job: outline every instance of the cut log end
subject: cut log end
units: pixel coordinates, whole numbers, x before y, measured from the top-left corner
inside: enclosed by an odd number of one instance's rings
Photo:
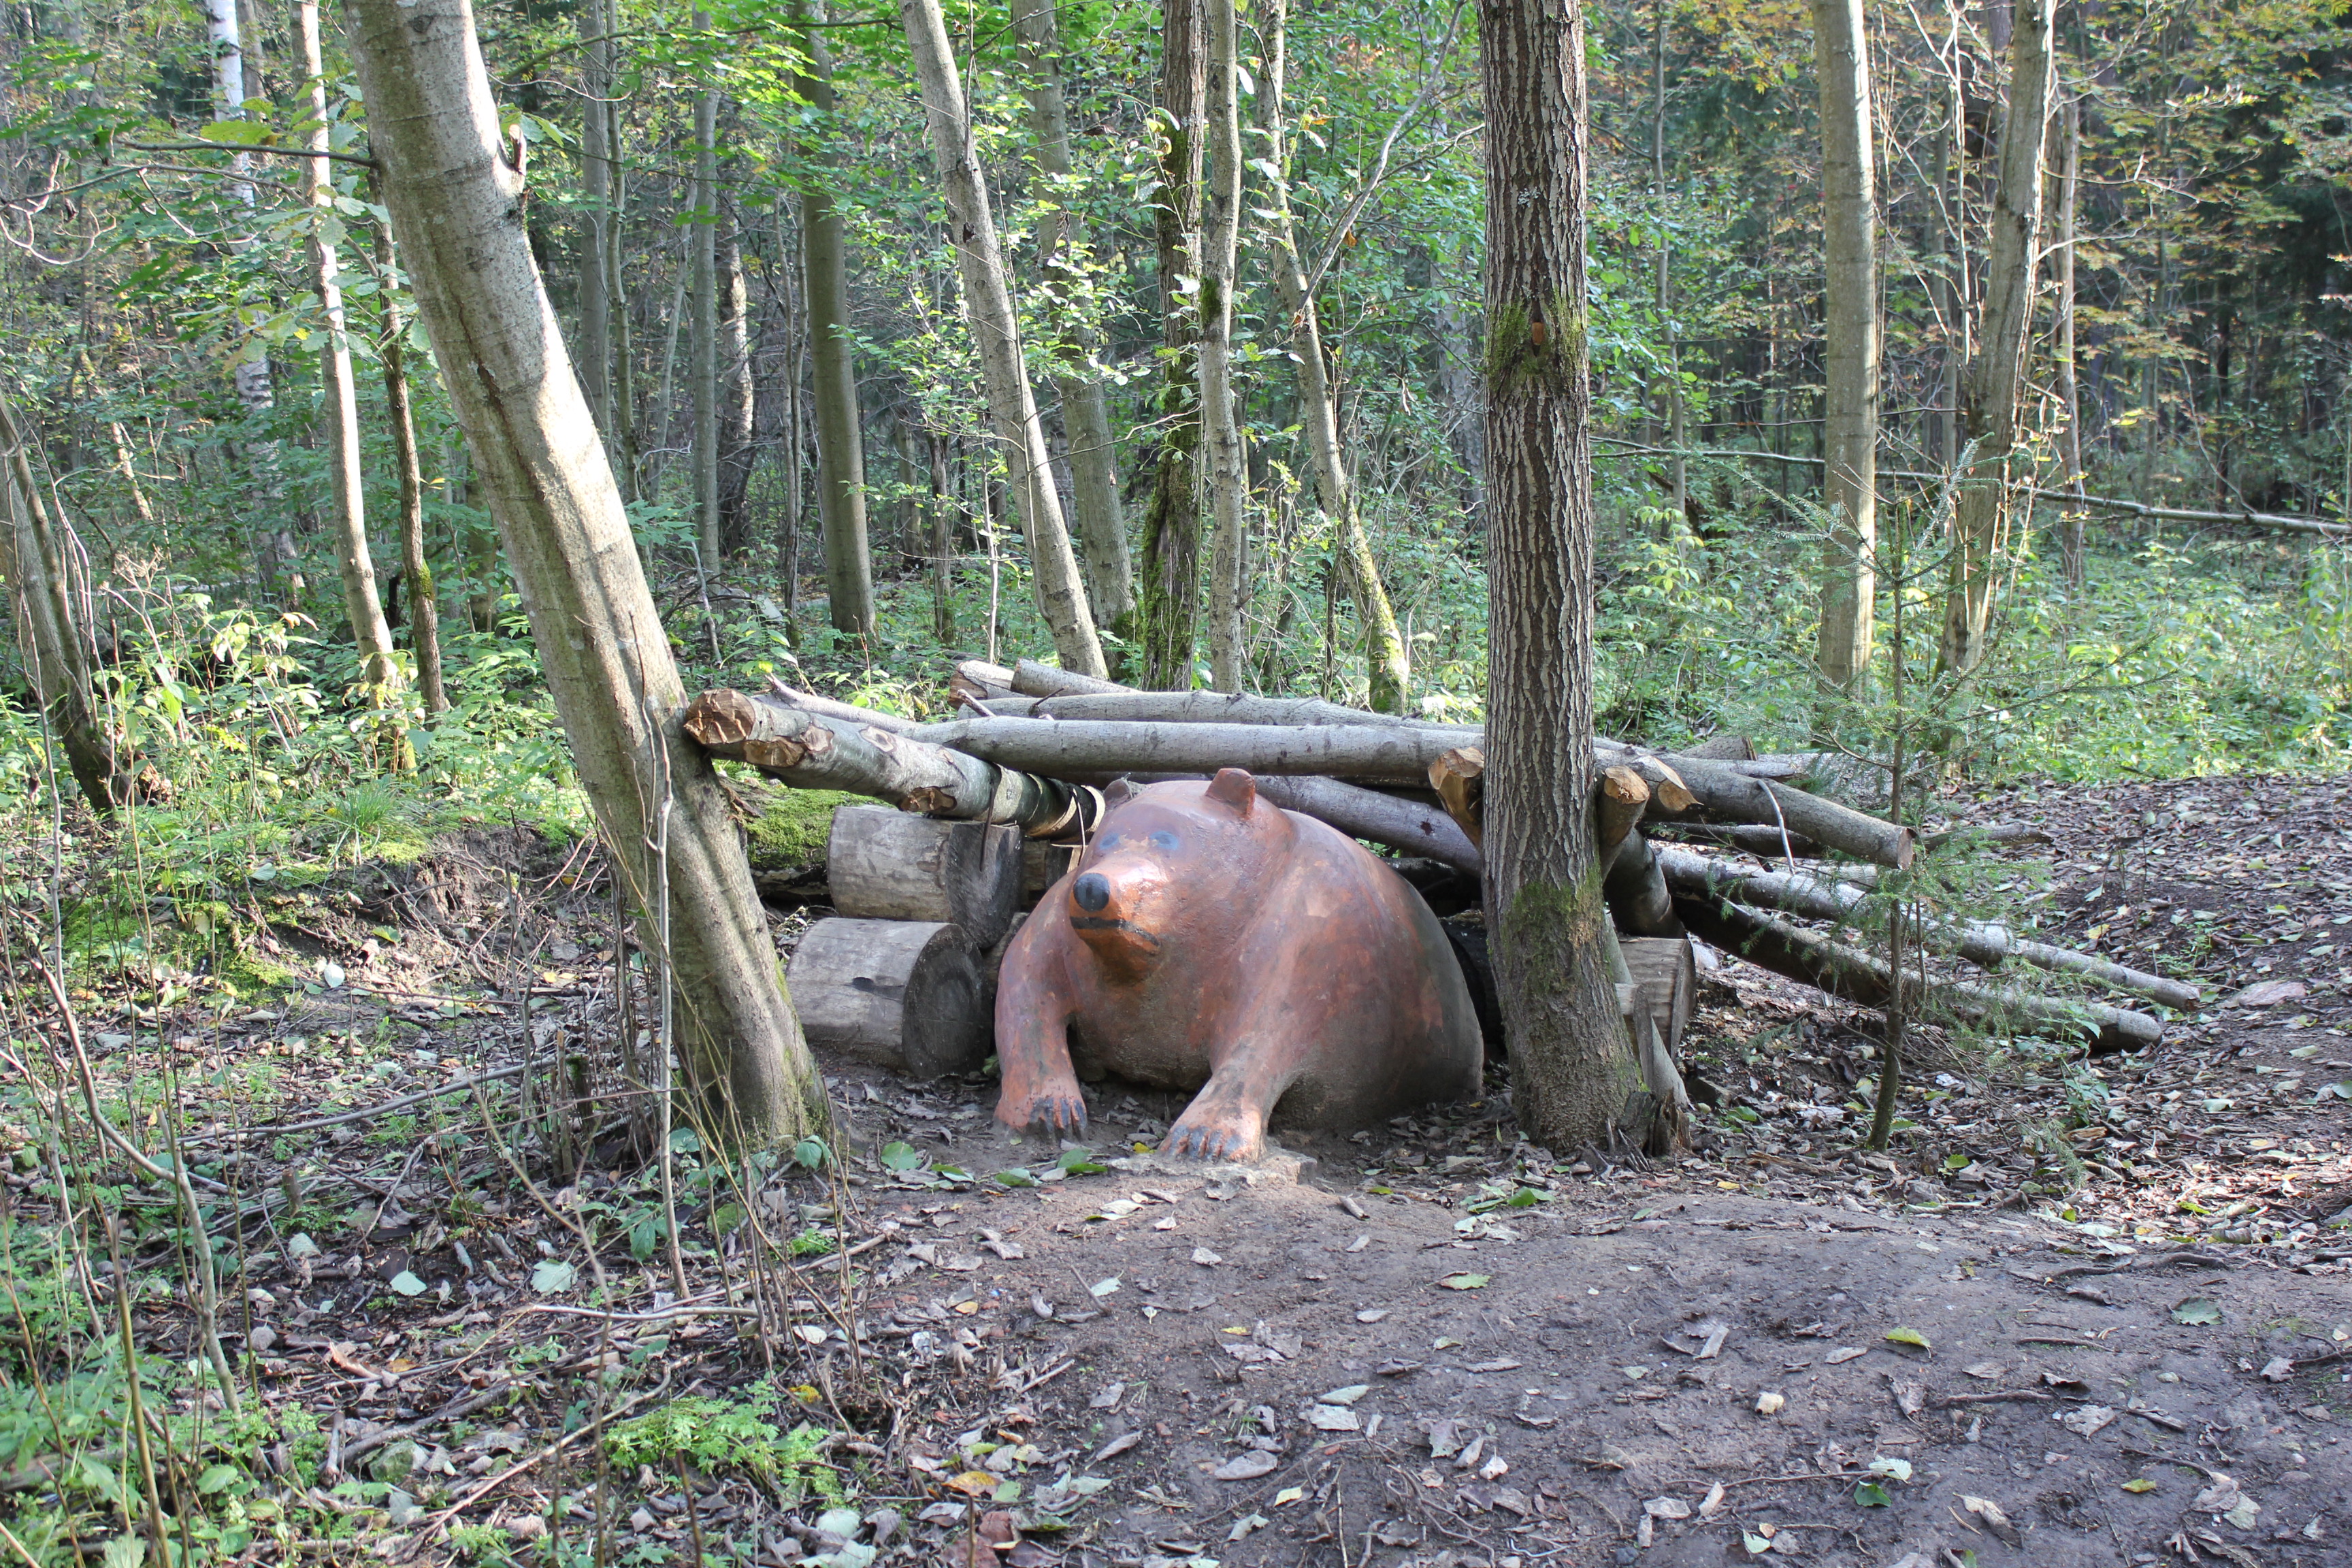
[[[690,738],[707,748],[743,742],[756,729],[759,710],[752,699],[741,691],[729,689],[702,693],[688,705],[680,718],[682,731]]]

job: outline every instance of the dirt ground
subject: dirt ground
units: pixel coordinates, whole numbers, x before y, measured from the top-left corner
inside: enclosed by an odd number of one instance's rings
[[[677,1266],[643,1228],[653,1180],[615,1133],[609,913],[580,860],[486,840],[282,926],[289,962],[338,963],[345,983],[173,1042],[186,1077],[238,1069],[250,1093],[211,1100],[188,1136],[205,1176],[252,1194],[234,1329],[271,1401],[310,1409],[331,1441],[316,1489],[403,1467],[356,1506],[387,1510],[383,1551],[418,1561],[590,1562],[600,1516],[620,1561],[1003,1563],[1097,1568],[1796,1563],[1928,1565],[2352,1564],[2352,789],[2235,779],[2107,791],[2023,791],[1971,804],[1973,818],[2043,824],[2052,941],[2193,964],[2217,1005],[2137,1056],[1986,1055],[1928,1033],[1891,1155],[1860,1149],[1854,1082],[1868,1072],[1872,1018],[1726,958],[1707,978],[1685,1053],[1722,1098],[1699,1153],[1663,1163],[1533,1148],[1517,1132],[1499,1067],[1484,1099],[1348,1137],[1281,1135],[1294,1155],[1254,1171],[1172,1163],[1145,1152],[1179,1107],[1100,1084],[1087,1150],[1011,1144],[991,1121],[992,1079],[907,1084],[849,1063],[825,1064],[845,1118],[843,1170],[753,1172],[754,1194],[710,1177],[680,1190]],[[856,1534],[725,1467],[601,1473],[584,1435],[686,1394],[730,1399],[765,1376],[831,1433],[822,1462],[855,1488]],[[609,1115],[568,1143],[508,1147],[523,1064],[569,1060]],[[500,1069],[496,1100],[386,1101]],[[141,1333],[184,1352],[185,1313],[147,1305]],[[7,1204],[37,1207],[37,1176],[16,1175]]]

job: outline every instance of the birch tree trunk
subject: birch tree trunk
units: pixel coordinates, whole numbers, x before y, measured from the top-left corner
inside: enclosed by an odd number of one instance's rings
[[[1515,1108],[1528,1136],[1563,1152],[1608,1139],[1643,1080],[1617,1010],[1608,955],[1612,945],[1591,806],[1593,778],[1593,515],[1590,488],[1588,323],[1583,232],[1588,194],[1583,18],[1578,0],[1482,0],[1479,5],[1486,136],[1490,658],[1484,838],[1487,917],[1514,1079]]]
[[[1333,531],[1335,547],[1365,631],[1370,706],[1378,712],[1405,713],[1410,680],[1409,655],[1359,514],[1339,439],[1337,411],[1329,384],[1315,300],[1308,295],[1287,195],[1288,170],[1283,102],[1286,68],[1286,0],[1265,0],[1260,30],[1265,54],[1257,98],[1267,161],[1277,174],[1267,182],[1268,259],[1282,310],[1290,324],[1301,419],[1319,500]]]
[[[301,160],[311,216],[310,247],[313,281],[327,331],[320,359],[326,428],[323,440],[335,515],[333,535],[347,616],[360,659],[362,680],[381,701],[403,684],[375,576],[364,516],[364,483],[355,388],[334,233],[343,227],[335,209],[331,161],[321,155]],[[315,153],[329,151],[330,138],[317,0],[301,0],[297,8],[298,39],[312,123],[309,144]]]
[[[97,815],[110,816],[128,794],[112,734],[93,704],[84,616],[77,615],[73,567],[60,519],[53,523],[30,466],[25,435],[5,404],[0,405],[0,489],[5,489],[6,529],[0,541],[6,555],[0,562],[13,602],[20,662],[83,796]]]
[[[1160,437],[1154,484],[1144,523],[1138,616],[1144,661],[1143,685],[1189,690],[1194,686],[1200,610],[1199,503],[1194,460],[1202,437],[1198,395],[1196,321],[1184,282],[1196,279],[1202,156],[1201,135],[1206,100],[1206,49],[1199,0],[1162,0],[1160,117],[1156,126],[1158,184],[1152,203],[1163,339],[1160,379],[1150,410]]]
[[[820,518],[832,626],[845,633],[869,633],[876,621],[865,485],[859,395],[849,326],[845,226],[832,194],[817,169],[804,184],[800,196],[808,339],[812,354]],[[829,127],[835,104],[830,52],[819,27],[808,27],[803,35],[812,70],[799,79],[800,90]],[[819,3],[809,7],[811,21],[825,21],[824,6]]]
[[[2014,0],[2011,41],[2010,94],[1990,224],[1980,345],[1964,386],[1964,434],[1977,447],[1960,488],[1937,665],[1946,672],[1967,672],[1982,659],[1990,629],[1994,587],[2003,562],[2012,501],[2009,472],[2016,435],[2031,325],[2035,314],[2034,279],[2043,207],[2042,152],[2052,89],[2052,0]]]
[[[1244,173],[1238,101],[1238,28],[1234,0],[1204,0],[1209,54],[1206,127],[1209,180],[1203,205],[1198,308],[1200,315],[1199,370],[1204,444],[1203,467],[1213,523],[1208,605],[1213,687],[1239,692],[1244,687],[1243,609],[1245,590],[1246,479],[1233,374],[1232,327]]]
[[[2057,183],[2053,204],[2055,232],[2052,258],[2056,273],[2056,361],[2054,381],[2060,420],[2058,449],[2062,468],[2061,488],[2078,499],[2084,493],[2076,349],[2076,292],[2074,258],[2081,132],[2081,98],[2078,92],[2065,92],[2057,118]],[[2070,591],[2080,593],[2084,582],[2087,508],[2076,498],[2063,510],[2060,539],[2062,573]]]
[[[791,1139],[829,1124],[824,1090],[782,987],[779,964],[723,790],[703,754],[677,729],[685,695],[643,573],[626,515],[519,219],[523,180],[509,158],[467,0],[351,0],[346,11],[396,237],[408,261],[423,319],[440,350],[452,406],[472,448],[574,762],[648,951],[667,958],[678,997],[676,1046],[720,1134],[763,1142]]]
[[[1874,633],[1875,526],[1875,450],[1878,432],[1880,353],[1871,83],[1862,0],[1812,0],[1822,144],[1825,271],[1825,495],[1831,524],[1822,577],[1817,666],[1824,683],[1851,688],[1868,669]]]
[[[717,153],[716,147],[719,92],[713,88],[696,98],[694,125],[695,164],[691,195],[689,376],[694,421],[692,444],[698,566],[706,574],[717,572],[723,561],[719,472],[719,433],[718,412]],[[709,28],[709,14],[697,11],[692,24],[698,31]]]
[[[1098,625],[1131,638],[1135,605],[1133,573],[1124,525],[1117,470],[1117,454],[1104,384],[1085,371],[1090,345],[1072,329],[1060,347],[1062,358],[1073,368],[1055,381],[1064,409],[1075,526],[1089,596]],[[1067,194],[1050,187],[1074,180],[1055,0],[1014,0],[1013,19],[1027,81],[1036,162],[1049,186],[1040,226],[1041,273],[1049,293],[1080,281],[1088,241],[1084,223],[1067,204]]]
[[[719,493],[722,547],[730,556],[746,550],[750,543],[747,507],[750,479],[756,461],[756,391],[752,374],[749,280],[743,254],[741,227],[731,212],[722,210],[717,268],[718,307]]]
[[[943,185],[962,279],[965,307],[983,370],[987,399],[1027,539],[1040,611],[1051,631],[1063,668],[1099,677],[1106,674],[1102,651],[1052,476],[1045,439],[1024,363],[1017,321],[962,88],[938,0],[901,0],[901,16],[919,80],[938,171]]]
[[[304,591],[293,539],[281,520],[283,495],[275,442],[263,437],[246,444],[244,454],[253,489],[253,548],[259,589],[265,595],[273,591],[282,567],[289,572],[289,595],[299,602]],[[205,0],[208,37],[223,119],[244,119],[247,95],[238,0]],[[257,346],[238,356],[231,373],[235,392],[249,425],[260,426],[274,410],[274,384],[267,354]],[[257,194],[249,179],[251,155],[236,152],[229,159],[234,176],[227,186],[232,200],[252,212]],[[231,235],[229,248],[240,253],[253,243],[249,232]]]
[[[409,584],[411,640],[420,691],[428,714],[437,715],[448,710],[439,646],[440,606],[426,549],[421,464],[414,421],[410,384],[405,371],[406,321],[401,314],[397,289],[401,281],[392,236],[387,226],[377,224],[374,235],[375,259],[385,328],[378,356],[394,442],[397,477],[404,574]]]

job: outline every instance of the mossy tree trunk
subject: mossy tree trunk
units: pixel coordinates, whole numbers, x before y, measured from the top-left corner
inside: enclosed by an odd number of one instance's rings
[[[1206,49],[1200,0],[1164,0],[1160,35],[1162,52],[1160,115],[1157,125],[1159,177],[1152,210],[1157,242],[1159,298],[1162,315],[1163,359],[1150,410],[1160,438],[1153,488],[1145,517],[1138,609],[1143,658],[1142,685],[1188,690],[1193,688],[1200,614],[1200,528],[1196,458],[1202,434],[1197,375],[1197,320],[1181,279],[1199,277],[1197,254],[1202,166],[1202,132],[1207,92]]]
[[[1487,910],[1520,1125],[1528,1136],[1560,1151],[1607,1139],[1643,1079],[1617,1011],[1609,960],[1612,944],[1592,818],[1594,610],[1584,222],[1587,191],[1583,16],[1576,0],[1482,0],[1480,31],[1486,136],[1490,666],[1484,829]]]

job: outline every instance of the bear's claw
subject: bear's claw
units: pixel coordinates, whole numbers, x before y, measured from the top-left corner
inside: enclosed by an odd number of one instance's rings
[[[1255,1131],[1248,1127],[1220,1125],[1214,1122],[1179,1120],[1161,1146],[1162,1152],[1180,1157],[1189,1156],[1214,1162],[1243,1161],[1255,1157],[1259,1139]]]
[[[1085,1132],[1089,1121],[1083,1093],[1074,1085],[1038,1091],[1016,1100],[1009,1099],[1000,1105],[998,1118],[1015,1131],[1039,1130],[1056,1134]]]

